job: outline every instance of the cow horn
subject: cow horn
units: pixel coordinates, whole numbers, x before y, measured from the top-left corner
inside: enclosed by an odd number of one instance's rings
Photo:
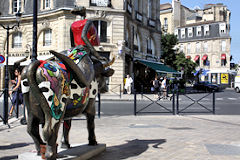
[[[105,64],[103,64],[104,69],[105,68],[113,64],[115,60],[115,54],[111,61]]]

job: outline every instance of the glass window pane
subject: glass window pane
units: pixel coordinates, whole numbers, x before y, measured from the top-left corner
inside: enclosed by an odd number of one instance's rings
[[[21,32],[17,32],[13,34],[12,37],[12,48],[20,48],[22,45],[22,33]]]
[[[51,45],[52,35],[52,30],[50,29],[48,29],[44,31],[44,37],[43,35],[44,39],[44,44],[42,45],[46,46],[50,46]]]
[[[101,21],[101,25],[100,30],[101,28],[100,35],[100,42],[107,42],[107,22],[103,21]]]

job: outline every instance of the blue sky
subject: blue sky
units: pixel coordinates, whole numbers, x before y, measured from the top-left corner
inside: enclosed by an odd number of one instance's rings
[[[231,54],[233,57],[233,58],[232,62],[237,63],[239,63],[240,61],[240,7],[239,9],[240,1],[238,0],[181,0],[182,5],[183,5],[191,9],[192,9],[196,6],[198,6],[201,8],[203,8],[204,4],[213,3],[213,4],[218,3],[222,3],[226,5],[227,7],[231,12],[231,17],[230,22],[231,28],[230,34],[232,39],[231,44]],[[160,0],[160,4],[166,3],[170,3],[173,1],[169,0]]]

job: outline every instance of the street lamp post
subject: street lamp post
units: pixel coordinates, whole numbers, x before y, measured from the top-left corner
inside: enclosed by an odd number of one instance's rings
[[[20,19],[22,14],[18,11],[16,14],[16,16],[17,24],[14,25],[10,27],[9,25],[5,26],[1,24],[0,25],[3,29],[7,30],[7,38],[6,43],[7,41],[6,52],[6,58],[5,75],[5,80],[4,97],[4,110],[3,114],[4,114],[3,120],[4,124],[7,124],[8,122],[8,100],[9,92],[8,94],[9,90],[9,81],[8,66],[8,62],[9,46],[9,30],[11,30],[15,28],[15,27],[19,27]]]

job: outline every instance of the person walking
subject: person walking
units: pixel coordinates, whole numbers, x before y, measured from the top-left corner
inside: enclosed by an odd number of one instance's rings
[[[9,96],[13,95],[12,96],[12,105],[10,109],[9,116],[12,116],[13,111],[16,105],[19,105],[23,103],[23,97],[21,91],[21,73],[19,68],[16,68],[14,73],[15,75],[15,80],[11,80],[11,83],[14,84],[14,88],[13,86],[12,90],[9,91]],[[17,102],[18,100],[18,104]]]
[[[153,80],[154,94],[154,98],[159,98],[159,81],[156,76],[154,80]]]
[[[161,84],[161,89],[163,92],[163,99],[166,99],[167,97],[167,79],[165,76]]]
[[[131,85],[133,81],[131,77],[128,75],[127,76],[125,84],[125,88],[128,94],[131,94]]]

